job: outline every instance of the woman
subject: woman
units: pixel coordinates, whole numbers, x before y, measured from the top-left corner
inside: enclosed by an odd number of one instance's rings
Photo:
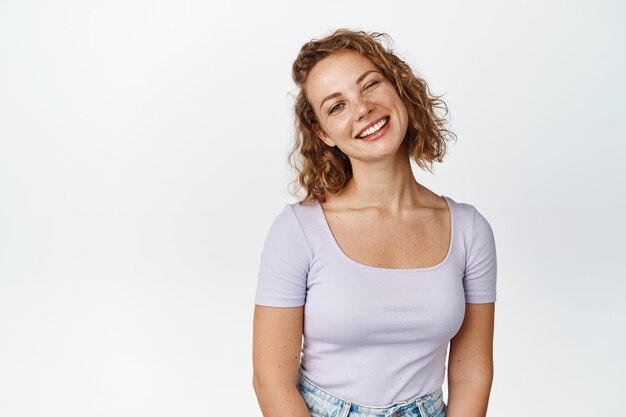
[[[263,247],[255,302],[253,348],[253,385],[264,417],[332,417],[381,416],[462,417],[485,416],[493,375],[492,347],[496,293],[496,257],[494,236],[488,222],[473,205],[435,194],[414,179],[409,158],[425,169],[444,157],[447,140],[454,139],[438,110],[447,108],[439,98],[432,97],[424,80],[414,74],[409,66],[378,41],[384,34],[338,30],[329,36],[305,43],[293,65],[293,79],[301,90],[296,102],[296,140],[292,154],[303,160],[298,181],[307,194],[300,203],[286,204],[271,226]],[[442,388],[448,343],[448,403],[443,401]]]

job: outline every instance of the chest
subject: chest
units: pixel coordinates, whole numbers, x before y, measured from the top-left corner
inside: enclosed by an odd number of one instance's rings
[[[456,256],[441,267],[425,271],[380,270],[343,262],[331,255],[324,256],[327,262],[320,261],[308,276],[308,287],[304,313],[304,332],[306,337],[338,345],[359,347],[366,346],[409,344],[426,342],[439,344],[449,341],[459,329],[464,315],[464,294],[461,269]]]
[[[449,251],[451,240],[451,220],[449,210],[441,209],[420,209],[401,216],[388,216],[378,213],[357,213],[330,211],[324,216],[331,233],[337,244],[345,255],[356,262],[364,265],[382,268],[407,269],[424,268],[436,265],[445,259]]]

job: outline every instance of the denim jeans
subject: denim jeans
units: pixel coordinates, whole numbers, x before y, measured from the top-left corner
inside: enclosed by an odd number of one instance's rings
[[[306,378],[300,371],[297,387],[305,402],[312,417],[445,417],[447,407],[443,400],[443,396],[441,388],[432,393],[425,395],[414,400],[398,402],[381,407],[371,407],[343,400],[326,392]]]

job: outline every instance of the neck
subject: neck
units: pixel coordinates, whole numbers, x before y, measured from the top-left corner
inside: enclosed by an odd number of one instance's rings
[[[404,208],[419,206],[422,199],[423,188],[414,178],[409,158],[407,152],[399,151],[391,158],[374,162],[363,162],[356,160],[351,161],[353,176],[344,189],[340,194],[354,207],[362,207],[373,206],[387,209],[392,212],[396,212]]]

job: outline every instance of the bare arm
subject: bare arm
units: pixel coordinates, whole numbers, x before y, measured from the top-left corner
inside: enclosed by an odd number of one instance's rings
[[[450,351],[448,369],[448,402],[447,417],[486,417],[489,398],[493,377],[493,343],[495,302],[484,304],[466,304],[465,316],[462,326],[450,343]]]
[[[264,417],[310,417],[310,413],[303,398],[297,388],[297,381],[302,341],[304,306],[294,307],[272,307],[255,305],[253,331],[253,386],[262,412]]]

